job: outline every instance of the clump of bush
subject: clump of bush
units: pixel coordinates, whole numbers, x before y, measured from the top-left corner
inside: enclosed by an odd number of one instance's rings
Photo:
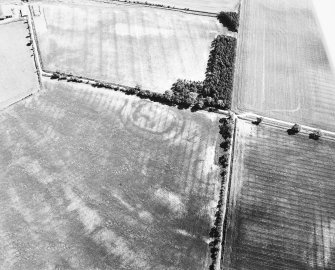
[[[57,71],[53,73],[51,77],[51,79],[66,80],[67,76],[65,73],[62,73],[58,71]]]
[[[83,80],[75,76],[71,76],[73,75],[69,76],[65,79],[69,82],[82,83],[83,81]]]
[[[232,140],[233,131],[234,125],[234,121],[231,117],[220,119],[221,124],[220,127],[220,133],[223,137],[223,141],[220,146],[223,148],[223,155],[219,158],[219,162],[221,166],[221,170],[222,182],[221,186],[220,195],[215,216],[214,226],[211,229],[209,235],[213,240],[209,243],[212,261],[212,262],[209,268],[211,270],[215,269],[218,258],[220,247],[224,242],[225,238],[226,222],[224,215],[224,211],[225,203],[224,199],[225,187],[226,181],[228,181],[228,174],[227,176],[230,154],[230,148]],[[222,234],[222,242],[219,241]]]
[[[319,139],[322,135],[322,134],[321,130],[314,130],[313,132],[309,134],[309,137],[310,139],[319,140]]]
[[[257,125],[258,125],[263,121],[263,117],[257,117],[255,121],[252,121],[252,124]]]
[[[227,27],[228,30],[234,32],[238,32],[239,24],[239,13],[233,12],[220,12],[217,16],[217,18],[221,24],[225,27]]]
[[[294,124],[291,128],[287,130],[287,131],[289,135],[294,135],[300,132],[301,130],[301,126],[298,124]]]
[[[58,71],[57,71],[53,73],[52,72],[51,79],[65,80],[69,82],[71,82],[82,83],[83,81],[81,77],[75,76],[74,76],[71,74],[62,73]]]

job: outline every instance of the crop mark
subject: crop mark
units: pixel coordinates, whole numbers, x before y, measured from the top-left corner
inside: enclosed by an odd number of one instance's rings
[[[162,113],[162,108],[158,108],[159,105],[145,101],[139,101],[135,103],[128,101],[121,113],[121,119],[126,128],[132,133],[136,132],[147,139],[163,140],[171,140],[177,136],[181,131],[181,125],[182,119],[171,109],[165,106]],[[164,115],[165,122],[162,122],[161,119]]]

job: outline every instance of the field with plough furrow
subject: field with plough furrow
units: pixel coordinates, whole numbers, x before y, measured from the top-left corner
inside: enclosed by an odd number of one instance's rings
[[[285,121],[296,122],[324,129],[335,131],[335,80],[323,42],[322,33],[317,21],[312,0],[301,1],[297,0],[244,0],[241,7],[240,31],[238,39],[233,107],[238,112],[253,112]]]
[[[269,269],[287,269],[295,270],[318,269],[335,269],[335,141],[322,139],[318,141],[310,140],[306,134],[289,136],[285,130],[276,127],[252,125],[248,122],[238,120],[236,132],[236,139],[233,163],[234,168],[231,180],[227,231],[224,249],[223,269],[246,269],[250,270]]]
[[[21,269],[29,270],[44,269],[150,269],[207,269],[210,263],[209,232],[212,227],[221,184],[217,156],[220,141],[219,126],[219,116],[209,113],[191,113],[116,92],[96,89],[85,85],[76,85],[55,81],[48,81],[43,84],[46,90],[31,98],[9,108],[0,115],[0,269],[12,270]]]
[[[218,34],[222,34],[226,31],[215,17],[209,17],[135,5],[100,4],[96,6],[86,5],[41,5],[42,15],[34,17],[44,69],[50,71],[59,71],[133,87],[139,84],[142,88],[162,93],[170,88],[177,79],[186,79],[198,81],[204,80],[211,43]]]

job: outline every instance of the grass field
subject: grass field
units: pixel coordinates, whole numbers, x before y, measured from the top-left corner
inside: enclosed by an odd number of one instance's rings
[[[201,11],[205,12],[214,13],[218,13],[222,11],[237,11],[239,6],[240,0],[222,0],[218,1],[214,0],[182,0],[184,1],[176,0],[139,0],[139,2],[146,2],[154,4],[162,4],[166,6],[170,6],[178,8],[187,8],[191,10]]]
[[[24,21],[15,21],[17,22],[6,23],[4,22],[0,23],[0,81],[1,88],[0,91],[0,109],[1,109],[37,91],[39,88],[34,59],[32,55],[31,46],[27,46],[29,32]]]
[[[235,77],[235,85],[233,103],[233,108],[240,112],[252,111],[267,116],[291,122],[295,121],[304,124],[335,131],[335,80],[322,39],[322,35],[314,13],[314,8],[311,0],[270,0],[265,2],[261,0],[244,0],[241,9],[240,32],[238,39],[238,44]]]
[[[305,135],[288,136],[285,130],[267,126],[256,126],[239,120],[237,127],[229,210],[229,220],[225,248],[223,269],[246,269],[250,270],[269,269],[290,269],[294,270],[321,269],[335,269],[335,263],[335,177],[335,141],[313,141]]]
[[[46,92],[15,105],[0,114],[0,269],[33,269],[114,269],[207,269],[209,262],[209,231],[213,223],[220,185],[219,167],[216,163],[216,151],[220,136],[218,118],[215,114],[193,113],[150,102],[116,92],[100,91],[84,85],[78,86],[49,81],[45,84]]]
[[[153,8],[134,6],[105,4],[96,6],[84,5],[43,5],[44,15],[34,18],[37,30],[44,68],[51,71],[71,72],[75,74],[128,86],[135,86],[139,84],[142,88],[160,92],[170,89],[171,85],[179,78],[200,81],[204,79],[211,42],[218,34],[226,31],[215,18],[188,14]]]

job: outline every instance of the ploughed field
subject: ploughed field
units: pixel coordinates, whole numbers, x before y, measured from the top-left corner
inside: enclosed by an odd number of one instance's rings
[[[34,62],[33,53],[31,49],[33,47],[26,45],[30,42],[28,26],[23,20],[11,22],[4,21],[0,22],[0,83],[1,87],[0,92],[0,110],[11,104],[16,102],[38,90],[39,86],[38,83],[38,79]]]
[[[305,270],[310,269],[335,269],[335,141],[327,141],[322,138],[318,141],[310,140],[307,135],[300,135],[288,136],[285,130],[268,126],[256,126],[238,119],[233,164],[234,168],[231,183],[226,242],[224,248],[223,269],[279,269]]]
[[[46,91],[11,107],[0,114],[0,269],[16,269],[174,269],[208,269],[210,261],[208,234],[212,226],[220,189],[220,179],[216,153],[220,138],[218,116],[210,113],[191,113],[119,93],[94,89],[89,86],[47,81],[45,85]]]
[[[176,0],[148,0],[150,1],[143,0],[139,0],[139,2],[157,4],[161,4],[165,6],[169,6],[177,8],[187,9],[211,13],[218,13],[222,11],[237,11],[239,6],[240,0],[219,0],[221,1],[213,0],[182,0],[184,1]]]
[[[208,17],[155,8],[150,8],[136,5],[114,4],[100,4],[96,6],[86,5],[41,5],[42,15],[34,18],[44,70],[50,71],[59,71],[133,87],[139,84],[142,88],[162,93],[170,88],[177,79],[186,79],[198,81],[204,80],[211,43],[217,34],[222,34],[226,31],[215,17]]]
[[[335,80],[323,42],[321,29],[317,23],[312,0],[303,1],[299,0],[244,0],[241,8],[240,31],[238,39],[233,105],[234,109],[240,112],[255,112],[267,116],[291,122],[297,122],[319,128],[335,131]]]

